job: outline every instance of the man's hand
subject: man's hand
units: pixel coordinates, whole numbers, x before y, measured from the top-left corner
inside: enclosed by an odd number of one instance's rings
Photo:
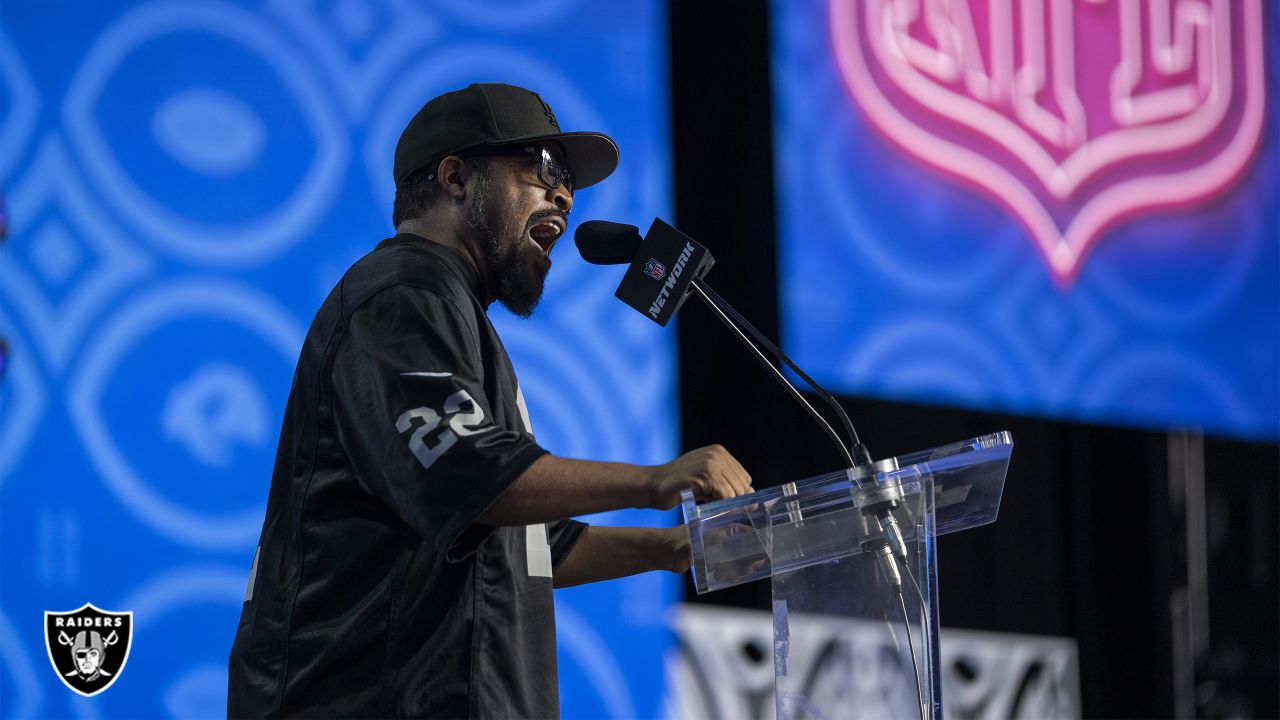
[[[752,491],[750,476],[722,446],[713,445],[689,452],[663,465],[643,466],[620,463],[574,460],[543,455],[531,465],[477,518],[477,522],[493,526],[520,526],[630,507],[670,510],[679,503],[681,491],[689,487],[699,501],[735,497]]]
[[[560,588],[612,579],[655,570],[664,570],[676,573],[688,572],[691,561],[689,534],[684,525],[671,528],[654,529],[650,528],[590,526],[584,529],[577,543],[568,555],[554,571],[554,587]]]
[[[665,569],[676,574],[683,574],[689,570],[691,563],[690,536],[686,525],[678,525],[671,528],[661,530],[664,544],[669,551],[670,563]]]
[[[663,465],[652,468],[652,499],[649,506],[661,510],[668,510],[675,507],[680,501],[681,490],[691,489],[696,500],[703,501],[735,497],[752,492],[751,478],[744,468],[721,445],[712,445],[688,452]]]

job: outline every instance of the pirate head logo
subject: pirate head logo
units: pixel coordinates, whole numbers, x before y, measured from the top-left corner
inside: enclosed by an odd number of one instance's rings
[[[86,697],[98,694],[113,684],[125,666],[131,648],[132,626],[132,612],[106,612],[87,603],[77,610],[66,612],[45,612],[45,629],[46,645],[51,663],[61,679],[70,689]]]

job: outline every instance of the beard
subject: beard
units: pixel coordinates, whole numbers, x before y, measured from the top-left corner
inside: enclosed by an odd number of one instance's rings
[[[478,245],[493,280],[495,299],[517,316],[527,318],[531,316],[542,296],[548,267],[541,251],[534,244],[523,242],[520,238],[503,249],[499,230],[495,228],[485,201],[489,185],[488,171],[482,171],[477,174],[473,199],[469,211],[468,224],[479,240]]]

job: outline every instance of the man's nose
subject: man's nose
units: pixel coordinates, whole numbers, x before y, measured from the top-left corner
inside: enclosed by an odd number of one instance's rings
[[[570,212],[573,204],[573,197],[564,184],[562,184],[557,187],[548,189],[548,199],[555,204],[558,209],[565,213]]]

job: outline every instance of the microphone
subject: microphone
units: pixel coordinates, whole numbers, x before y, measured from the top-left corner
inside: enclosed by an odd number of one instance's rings
[[[615,296],[664,327],[690,294],[696,294],[819,425],[838,448],[850,469],[860,466],[872,471],[871,456],[838,401],[703,281],[715,261],[705,248],[661,219],[655,219],[647,234],[641,238],[638,226],[599,220],[583,222],[575,232],[575,243],[584,259],[593,264],[608,265],[630,263]],[[849,439],[847,447],[830,425],[797,391],[744,333],[743,329],[772,355],[797,373],[837,414]],[[892,553],[905,565],[908,559],[902,533],[892,512],[899,505],[895,498],[866,508],[866,512],[877,519]],[[861,474],[851,474],[852,479],[861,485]]]
[[[695,281],[705,275],[716,262],[707,249],[662,220],[656,218],[645,237],[641,238],[637,226],[596,220],[584,222],[575,232],[575,243],[586,261],[596,264],[631,264],[614,295],[664,328],[688,297]]]
[[[696,280],[708,273],[715,261],[707,249],[662,220],[656,218],[632,258],[615,295],[624,302],[664,327],[688,298]]]
[[[581,224],[575,232],[575,243],[584,260],[592,264],[605,265],[626,264],[631,263],[643,240],[637,226],[600,220],[591,220]]]
[[[714,260],[705,248],[661,219],[655,219],[647,234],[641,239],[637,226],[596,220],[582,223],[575,232],[575,242],[586,261],[596,264],[631,263],[615,295],[663,327],[691,294],[696,294],[718,318],[822,428],[839,450],[848,467],[870,464],[870,457],[838,402],[704,282],[703,278],[714,264]],[[850,445],[846,446],[829,424],[799,393],[743,332],[743,328],[777,359],[782,361],[810,385],[838,414],[850,439]]]

